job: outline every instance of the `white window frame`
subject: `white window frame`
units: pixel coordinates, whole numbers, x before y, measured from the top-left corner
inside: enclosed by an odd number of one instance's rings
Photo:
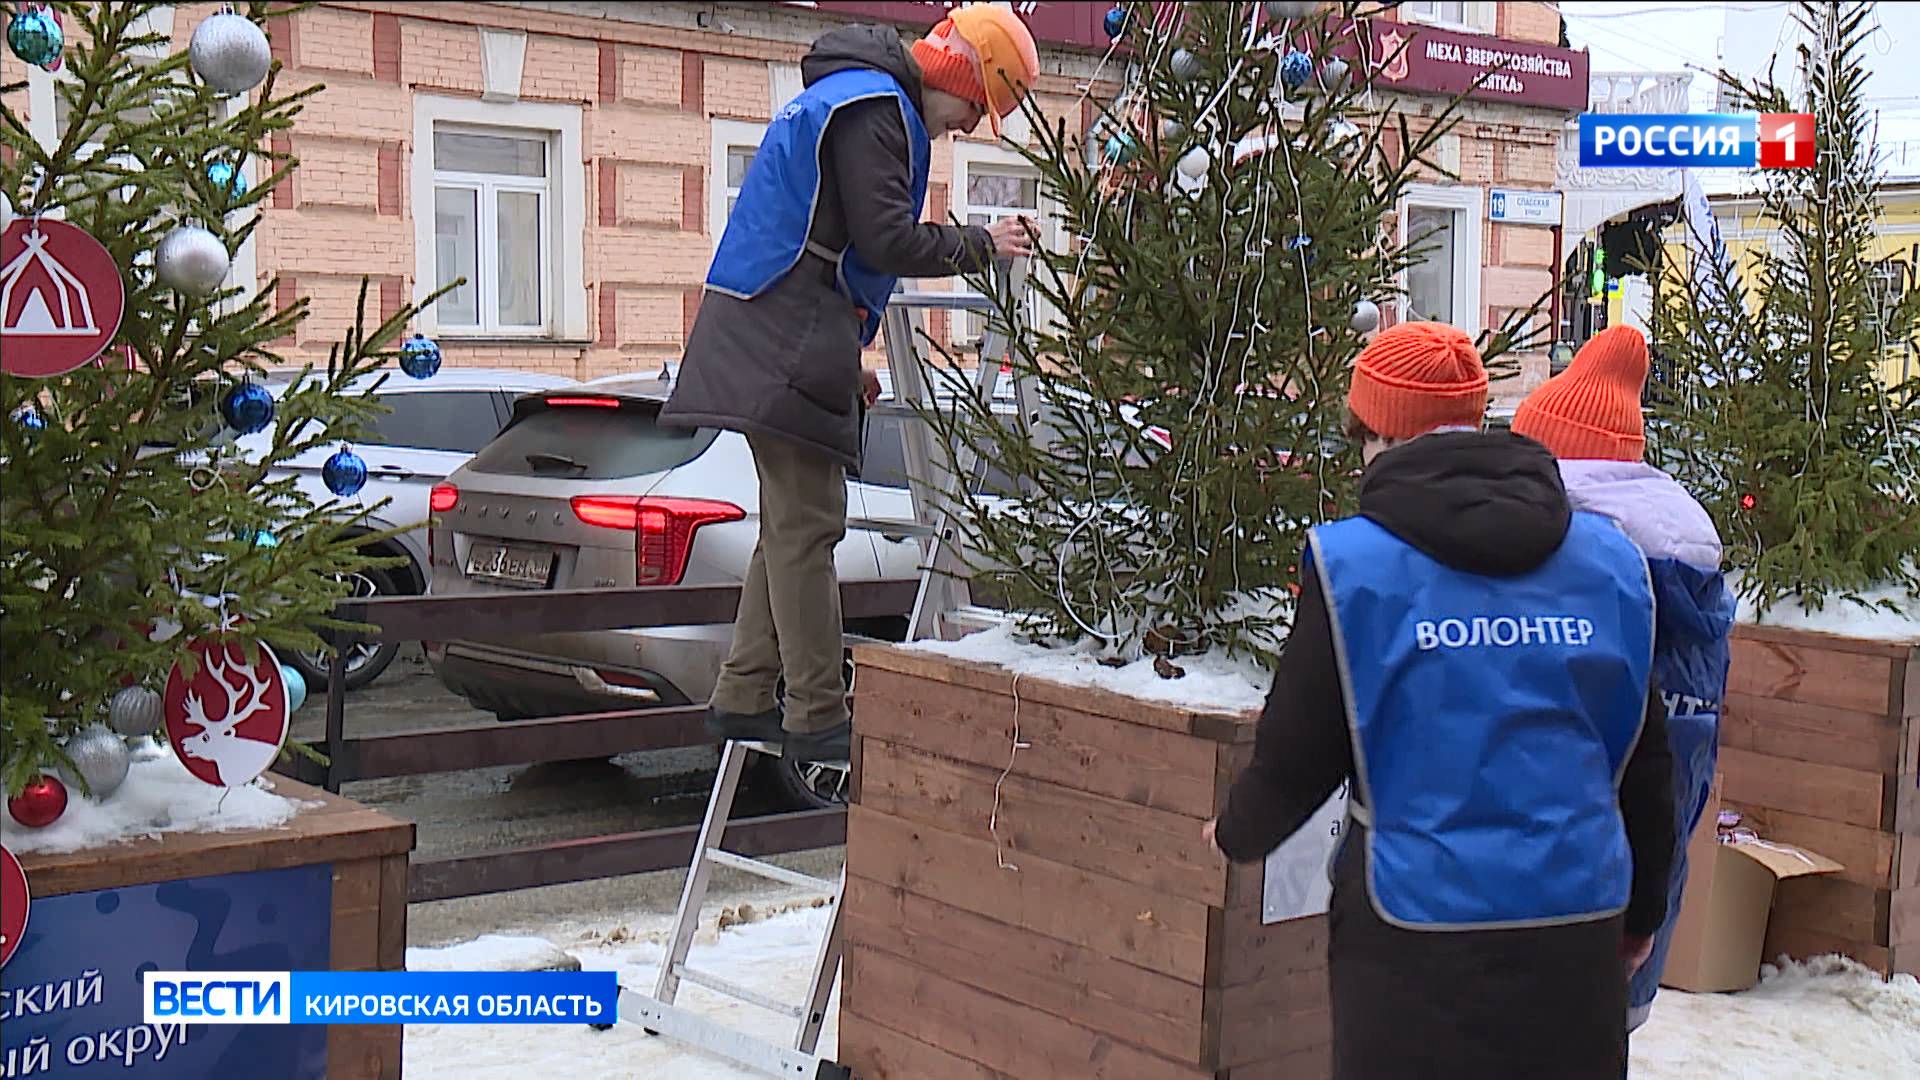
[[[78,81],[64,65],[55,73],[36,66],[27,66],[29,107],[28,132],[47,154],[53,152],[59,143],[57,83]],[[221,288],[242,287],[250,291],[257,288],[257,233],[250,233],[230,262],[229,273]],[[132,34],[156,34],[170,39],[173,25],[173,8],[157,8],[135,21],[130,28]],[[248,154],[242,163],[242,174],[250,188],[269,174],[255,155]],[[246,109],[250,101],[244,96],[222,99],[220,106],[223,116],[230,119]],[[167,57],[166,46],[151,46],[132,50],[135,59],[156,62]],[[244,293],[220,303],[221,311],[237,310],[252,299]],[[151,266],[153,252],[141,251],[134,255],[135,266]],[[89,157],[102,148],[95,142],[81,145],[83,155]],[[46,216],[55,220],[65,220],[65,208],[56,208]],[[122,155],[123,164],[138,167],[138,160]]]
[[[968,179],[974,170],[998,175],[1017,174],[1035,180],[1037,206],[1033,212],[1040,228],[1039,243],[1049,250],[1058,250],[1061,242],[1060,213],[1047,196],[1039,171],[1016,150],[998,144],[954,140],[952,178],[949,195],[950,213],[964,225],[973,209],[968,198]],[[979,338],[966,333],[972,319],[964,312],[949,322],[949,343],[955,347],[975,347]],[[1058,321],[1058,313],[1036,289],[1032,293],[1032,317],[1036,326],[1048,326]]]
[[[1406,22],[1482,34],[1492,34],[1496,30],[1497,4],[1467,0],[1462,4],[1463,18],[1458,22],[1422,12],[1414,6],[1419,0],[1401,4],[1399,10]]]
[[[415,231],[414,301],[422,302],[435,290],[437,280],[436,190],[442,175],[434,167],[434,132],[436,128],[489,129],[509,137],[544,137],[548,143],[547,175],[538,185],[545,190],[542,243],[545,268],[542,327],[492,327],[493,312],[483,280],[480,326],[442,326],[432,305],[418,316],[418,327],[423,333],[458,339],[586,341],[589,337],[584,265],[586,226],[586,183],[580,106],[544,103],[487,101],[416,94],[410,184]],[[476,183],[492,184],[499,190],[529,190],[511,177],[476,174],[449,174],[455,187]],[[487,241],[494,234],[482,207],[478,257],[482,264],[497,257],[497,248]]]
[[[712,120],[707,212],[710,241],[716,248],[728,222],[728,197],[738,194],[738,190],[728,185],[728,153],[731,148],[751,145],[757,148],[763,140],[767,125],[763,123],[716,118]]]
[[[1456,211],[1459,215],[1454,254],[1453,325],[1474,337],[1481,331],[1484,315],[1481,305],[1482,239],[1485,225],[1483,188],[1467,185],[1441,185],[1414,183],[1407,186],[1398,204],[1397,217],[1398,242],[1403,250],[1408,244],[1408,209],[1418,207]],[[1403,321],[1410,317],[1410,300],[1405,293],[1407,285],[1406,274],[1400,274],[1399,318]]]

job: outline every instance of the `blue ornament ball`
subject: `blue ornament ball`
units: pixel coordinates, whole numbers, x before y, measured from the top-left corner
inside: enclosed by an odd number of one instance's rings
[[[343,447],[327,459],[322,468],[323,481],[330,492],[339,497],[349,497],[359,492],[368,480],[368,468],[363,458],[349,448]]]
[[[1128,20],[1126,10],[1117,6],[1108,11],[1104,17],[1104,28],[1110,39],[1117,39],[1126,31]]]
[[[415,332],[401,347],[399,354],[399,365],[405,374],[416,379],[426,379],[432,377],[440,369],[442,362],[442,352],[433,340]]]
[[[282,662],[280,669],[285,688],[287,707],[289,713],[299,710],[305,702],[308,692],[305,677],[296,669]]]
[[[8,45],[14,54],[29,65],[45,68],[59,61],[64,45],[64,33],[53,12],[46,7],[36,6],[15,12],[10,21],[7,32]]]
[[[1105,141],[1104,158],[1107,163],[1115,165],[1127,164],[1137,156],[1138,145],[1131,135],[1124,132],[1116,132]]]
[[[221,412],[228,426],[243,435],[251,435],[264,429],[272,422],[275,412],[274,398],[266,389],[248,380],[233,386],[221,400]]]
[[[1297,90],[1306,83],[1313,73],[1313,63],[1311,57],[1303,51],[1296,49],[1290,51],[1282,61],[1281,70],[1281,78],[1284,85],[1288,90]]]
[[[42,430],[46,427],[46,420],[39,412],[30,406],[26,406],[17,410],[13,415],[13,420],[28,432],[36,432]]]
[[[257,547],[270,549],[279,547],[280,542],[274,534],[266,530],[260,530],[253,537],[253,544]]]
[[[216,189],[224,193],[228,201],[236,201],[244,196],[249,190],[250,186],[243,170],[228,161],[216,161],[209,164],[206,169],[206,176]]]

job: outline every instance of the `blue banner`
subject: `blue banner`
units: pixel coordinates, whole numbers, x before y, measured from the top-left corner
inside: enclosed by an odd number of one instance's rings
[[[5,1049],[0,1075],[159,1080],[204,1080],[215,1077],[272,1077],[276,1080],[322,1080],[326,1073],[326,1031],[316,1027],[294,1031],[190,1022],[144,1023],[143,977],[151,972],[187,970],[264,972],[326,967],[330,963],[332,866],[323,864],[35,898],[25,938],[0,975],[0,1045]]]
[[[612,1024],[617,1019],[619,987],[612,971],[470,972],[246,972],[197,970],[147,973],[143,1003],[144,1020],[151,1024],[190,1022],[226,1025],[283,1024],[347,1025],[356,1024]]]
[[[1581,168],[1755,168],[1759,161],[1759,117],[1754,114],[1613,114],[1585,113],[1578,118]]]

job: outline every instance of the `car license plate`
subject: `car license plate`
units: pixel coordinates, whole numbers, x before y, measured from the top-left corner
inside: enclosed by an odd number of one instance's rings
[[[469,551],[466,566],[467,577],[516,587],[541,589],[546,588],[551,580],[554,557],[552,549],[529,548],[497,543],[474,543]]]

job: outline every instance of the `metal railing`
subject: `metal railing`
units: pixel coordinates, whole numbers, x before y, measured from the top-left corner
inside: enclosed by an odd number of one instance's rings
[[[290,755],[277,770],[337,794],[344,782],[490,767],[609,757],[623,753],[703,745],[712,741],[700,728],[705,707],[655,707],[414,732],[349,734],[344,664],[330,665],[321,749],[328,763]],[[538,634],[732,623],[739,602],[738,586],[645,587],[453,596],[412,596],[346,600],[335,606],[336,617],[375,628],[357,637],[370,640],[504,642]],[[462,856],[412,860],[408,896],[411,901],[444,899],[687,866],[700,828],[692,825],[562,840]],[[839,807],[741,819],[726,830],[727,849],[746,856],[828,847],[845,841],[845,810]],[[913,608],[918,579],[843,583],[843,615],[849,620],[904,616]]]

